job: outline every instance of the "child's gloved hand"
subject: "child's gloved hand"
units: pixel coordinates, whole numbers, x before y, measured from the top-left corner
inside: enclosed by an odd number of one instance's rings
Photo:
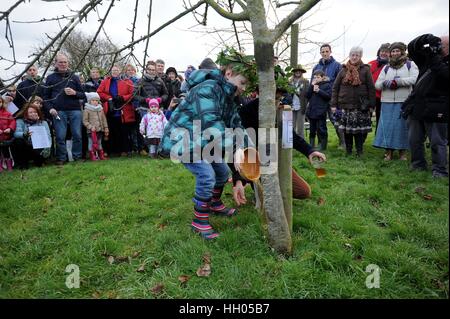
[[[390,85],[390,89],[392,90],[396,90],[398,88],[398,84],[397,84],[396,80],[392,80]]]
[[[390,88],[392,81],[390,80],[385,80],[383,83],[383,87],[386,88]]]

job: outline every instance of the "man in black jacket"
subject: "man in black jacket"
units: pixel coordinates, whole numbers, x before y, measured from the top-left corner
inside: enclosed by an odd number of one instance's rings
[[[427,166],[424,143],[427,135],[430,141],[431,148],[432,168],[432,173],[434,178],[444,177],[448,177],[447,158],[448,128],[449,94],[448,90],[449,82],[448,47],[448,36],[444,36],[440,38],[430,34],[424,34],[411,41],[408,45],[409,57],[419,66],[419,77],[415,87],[409,98],[403,105],[407,108],[408,104],[412,107],[407,111],[409,132],[408,136],[411,154],[411,166],[412,170],[426,170]]]
[[[80,80],[73,72],[69,70],[69,59],[63,54],[58,54],[55,59],[56,65],[55,72],[47,77],[45,87],[44,94],[45,108],[52,117],[56,135],[56,149],[57,165],[63,165],[67,158],[66,141],[67,127],[69,123],[71,129],[73,146],[72,147],[72,154],[75,161],[81,159],[82,153],[82,139],[81,135],[82,113],[79,100],[85,99],[85,95],[82,88]]]
[[[42,78],[38,74],[38,70],[36,66],[32,64],[27,71],[26,79],[20,83],[17,88],[17,93],[15,98],[13,102],[20,110],[28,100],[34,95],[38,96],[42,98],[44,93],[44,88],[40,83]]]
[[[163,105],[168,101],[168,91],[164,82],[157,74],[156,65],[155,61],[149,61],[146,66],[146,71],[142,78],[139,81],[134,94],[136,102],[139,103],[139,107],[149,109],[146,101],[147,98],[161,98],[162,102],[163,103],[159,103]],[[147,113],[146,109],[140,112],[142,117]]]

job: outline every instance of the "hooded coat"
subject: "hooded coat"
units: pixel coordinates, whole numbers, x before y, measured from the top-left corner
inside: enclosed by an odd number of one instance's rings
[[[170,156],[172,150],[179,156],[183,156],[183,160],[188,152],[191,159],[195,148],[202,151],[203,149],[212,139],[203,139],[199,135],[194,142],[194,121],[201,123],[201,132],[209,128],[213,128],[220,133],[222,140],[221,148],[233,145],[233,139],[225,138],[225,128],[240,128],[245,132],[241,124],[241,120],[238,111],[238,107],[235,101],[236,86],[227,81],[222,74],[220,70],[196,70],[187,81],[189,92],[187,96],[172,114],[169,122],[165,129],[160,145],[160,153],[164,156]],[[237,145],[241,147],[244,145]]]
[[[329,108],[329,102],[331,98],[332,88],[328,77],[325,77],[325,80],[319,83],[318,82],[319,88],[319,92],[313,92],[313,85],[310,85],[306,94],[306,98],[310,101],[309,102],[308,108],[306,112],[306,116],[310,119],[326,119],[327,112]]]

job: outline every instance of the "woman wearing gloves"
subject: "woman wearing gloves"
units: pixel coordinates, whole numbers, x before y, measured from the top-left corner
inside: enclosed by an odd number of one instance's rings
[[[409,147],[408,142],[408,130],[406,121],[401,115],[401,108],[403,103],[411,92],[419,74],[419,70],[415,63],[409,60],[406,54],[406,45],[400,42],[395,42],[390,47],[390,58],[389,62],[382,70],[377,80],[375,85],[378,90],[382,90],[381,95],[381,113],[375,139],[373,143],[373,147],[383,148],[386,150],[384,160],[389,161],[393,159],[393,150],[399,150],[399,160],[407,160],[406,151]]]
[[[111,71],[111,75],[102,81],[97,91],[103,104],[103,110],[107,117],[110,136],[107,148],[108,153],[118,153],[124,156],[131,156],[132,148],[132,138],[133,126],[135,122],[135,112],[131,102],[133,95],[133,82],[128,79],[120,79],[121,70],[118,66],[114,66]]]

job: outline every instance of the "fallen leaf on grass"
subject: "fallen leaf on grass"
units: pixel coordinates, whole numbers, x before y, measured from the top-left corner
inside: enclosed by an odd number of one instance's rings
[[[149,290],[155,295],[157,295],[161,293],[164,288],[164,285],[160,283],[158,284]]]
[[[140,252],[134,252],[131,257],[133,258],[137,258],[140,254]]]
[[[163,230],[164,230],[165,227],[166,229],[167,225],[165,224],[161,224],[158,226],[158,230],[162,231]]]
[[[106,176],[103,175],[98,178],[103,181],[104,180],[106,179]]]
[[[178,277],[178,280],[182,283],[180,284],[184,284],[188,282],[191,277],[187,275],[182,275]]]
[[[136,271],[139,272],[145,272],[145,263],[144,263],[141,265],[140,266]]]
[[[432,195],[428,194],[427,195],[423,195],[423,198],[426,200],[432,200]]]
[[[111,264],[113,264],[115,260],[116,259],[112,256],[109,256],[108,258],[108,262]]]
[[[325,199],[321,198],[319,198],[317,202],[318,206],[321,206],[325,204]]]
[[[210,264],[205,264],[197,270],[196,274],[200,277],[209,277],[211,273],[211,268]]]

